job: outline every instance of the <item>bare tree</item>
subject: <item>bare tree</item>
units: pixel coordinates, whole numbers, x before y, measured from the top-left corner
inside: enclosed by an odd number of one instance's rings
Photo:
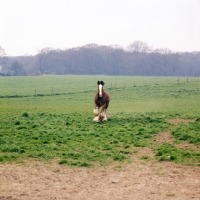
[[[6,54],[4,49],[0,46],[0,57],[3,58]]]
[[[128,46],[127,45],[127,50],[131,52],[142,53],[148,53],[152,51],[152,47],[149,47],[147,42],[140,41],[136,41],[132,43]]]
[[[47,48],[43,48],[38,50],[38,54],[37,57],[39,64],[39,71],[42,75],[43,71],[42,69],[45,64],[46,60],[47,60],[48,54],[52,49],[53,48],[48,47]]]
[[[26,71],[23,66],[22,64],[15,60],[11,65],[11,68],[10,68],[12,72],[11,74],[15,76],[22,75],[26,75]]]

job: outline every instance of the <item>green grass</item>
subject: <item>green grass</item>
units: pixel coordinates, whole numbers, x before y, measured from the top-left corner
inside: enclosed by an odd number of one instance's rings
[[[60,164],[87,167],[95,164],[102,165],[107,165],[113,162],[129,162],[138,149],[146,147],[150,148],[155,154],[154,159],[161,161],[167,161],[187,164],[200,165],[200,153],[198,149],[200,144],[200,82],[199,78],[189,78],[189,82],[184,78],[179,78],[179,83],[177,78],[173,77],[121,77],[99,76],[41,76],[39,77],[0,77],[0,162],[21,162],[28,159],[51,160],[55,160]],[[104,89],[111,95],[111,101],[107,113],[108,117],[108,121],[104,123],[97,123],[93,122],[93,98],[97,90],[96,80],[102,80],[106,83]],[[164,143],[160,145],[153,141],[154,136],[161,132],[170,132],[175,139],[173,144]],[[173,118],[188,119],[192,119],[197,120],[193,123],[185,123],[174,125],[167,122],[167,119],[175,119]],[[192,143],[196,148],[181,149],[177,147],[176,143]],[[146,160],[150,160],[149,155],[142,155],[141,159]]]
[[[196,164],[199,165],[199,162],[200,152],[194,151],[193,149],[189,149],[185,150],[177,148],[175,145],[167,143],[165,143],[162,145],[157,147],[157,152],[156,156],[157,156],[159,161],[174,161],[178,163],[192,164]]]

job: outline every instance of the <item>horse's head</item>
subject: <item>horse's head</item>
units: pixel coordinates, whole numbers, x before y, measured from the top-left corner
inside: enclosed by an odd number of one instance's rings
[[[103,89],[104,84],[106,84],[102,81],[98,81],[97,83],[98,87],[98,91],[99,97],[102,97]]]

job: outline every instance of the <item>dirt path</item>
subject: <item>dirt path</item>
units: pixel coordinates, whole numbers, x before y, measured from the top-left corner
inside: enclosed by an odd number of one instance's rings
[[[133,162],[120,167],[119,166],[115,166],[96,168],[70,168],[66,166],[61,166],[57,164],[46,164],[39,162],[20,164],[0,164],[0,199],[21,200],[36,200],[65,199],[69,200],[72,199],[91,200],[89,199],[102,200],[110,199],[117,200],[133,200],[150,199],[154,200],[169,199],[187,200],[191,199],[195,200],[200,199],[200,167],[178,165],[170,162],[162,162],[160,163],[152,161],[145,162],[140,160],[135,159]]]

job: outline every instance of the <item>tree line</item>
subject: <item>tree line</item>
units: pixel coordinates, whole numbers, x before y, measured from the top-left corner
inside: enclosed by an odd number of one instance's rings
[[[22,56],[12,57],[6,56],[2,48],[0,52],[0,75],[10,75],[14,76],[31,75],[53,74],[60,75],[68,75],[72,74],[77,75],[119,75],[142,76],[200,76],[200,52],[174,52],[168,49],[154,49],[145,42],[141,41],[136,41],[132,43],[125,49],[120,46],[108,46],[93,44],[88,44],[84,46],[63,50],[59,49],[45,48],[39,50],[36,56]]]

